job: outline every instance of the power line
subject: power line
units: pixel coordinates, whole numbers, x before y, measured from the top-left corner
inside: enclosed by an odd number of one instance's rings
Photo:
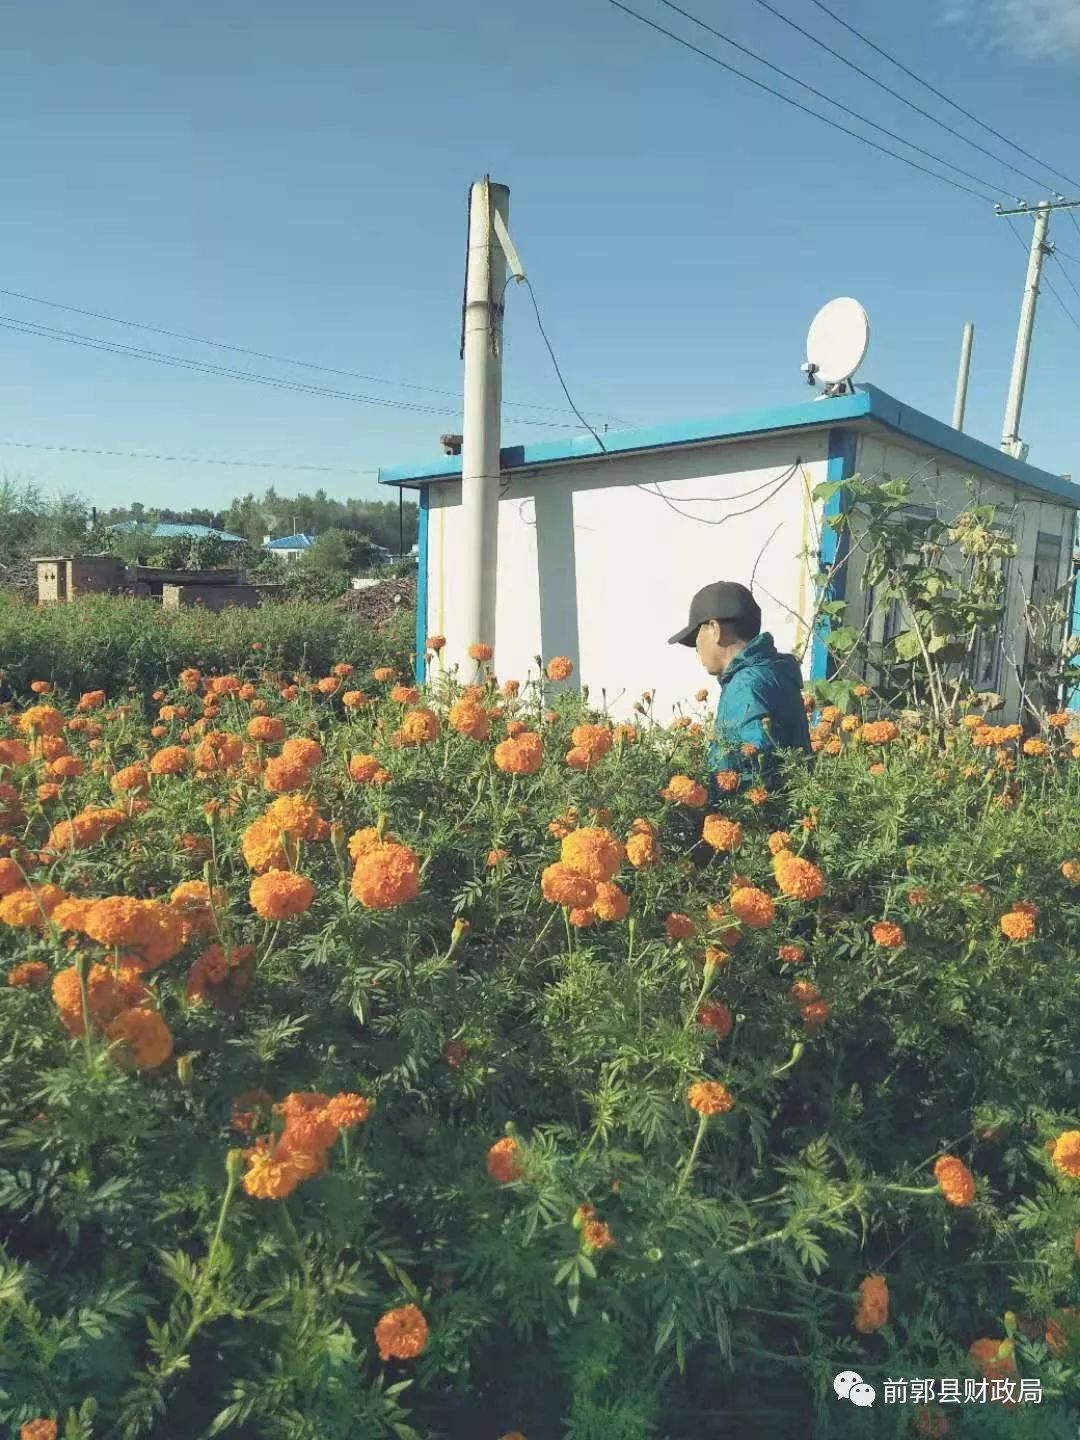
[[[956,138],[1036,185],[1041,187],[1043,182],[1032,176],[965,135],[865,70],[812,32],[791,19],[766,0],[754,0],[764,9],[818,47],[861,76]]]
[[[820,100],[832,105],[851,117],[935,162],[985,187],[991,192],[1001,190],[994,182],[972,173],[875,122],[868,117],[771,62],[670,0],[659,0],[665,6],[766,68],[806,90]]]
[[[0,446],[37,451],[56,452],[111,457],[144,461],[197,464],[241,468],[363,475],[379,474],[377,469],[309,464],[292,464],[242,459],[238,460],[195,456],[162,454],[136,451],[27,442],[0,437]]]
[[[212,363],[150,350],[22,320],[14,316],[0,315],[0,328],[126,357],[201,374],[232,379],[282,390],[418,413],[459,416],[462,411],[345,391],[218,365]],[[517,417],[516,423],[550,428],[571,429],[575,428],[566,424]]]
[[[825,14],[907,75],[954,109],[1029,160],[1062,179],[1075,188],[1080,189],[1080,183],[1028,151],[1014,141],[1003,135],[985,121],[980,119],[875,43],[828,7],[822,0],[810,0]]]
[[[712,63],[805,114],[918,171],[982,201],[992,201],[992,197],[979,192],[964,184],[930,169],[914,160],[888,148],[786,95],[653,21],[618,0],[606,0],[609,4],[646,26]]]
[[[345,368],[341,368],[190,334],[26,293],[0,287],[0,295],[160,335],[179,340],[324,373],[458,399],[458,392],[411,382],[391,380]],[[503,405],[565,414],[562,408],[533,403],[504,400]]]

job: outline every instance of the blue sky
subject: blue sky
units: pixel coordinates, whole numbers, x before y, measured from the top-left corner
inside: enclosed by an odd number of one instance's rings
[[[582,407],[643,424],[803,399],[803,334],[818,305],[837,293],[857,296],[872,315],[873,343],[862,377],[947,420],[963,321],[977,324],[968,429],[997,443],[1026,260],[992,207],[918,174],[785,107],[628,19],[602,0],[470,0],[466,3],[245,0],[175,9],[134,0],[13,0],[0,23],[1,284],[4,288],[387,378],[456,391],[467,184],[485,171],[511,187],[511,227],[575,398]],[[267,389],[0,330],[0,440],[365,469],[429,454],[455,419]],[[1075,0],[914,0],[902,7],[829,0],[835,10],[1029,151],[1080,173],[1080,21]],[[0,471],[108,504],[222,505],[244,489],[324,487],[331,495],[375,494],[373,476],[247,471],[2,447]],[[1003,187],[1002,198],[1036,189],[945,134],[812,48],[750,0],[684,0],[686,7],[854,108]],[[1080,473],[1075,416],[1080,333],[1048,294],[1042,301],[1023,425],[1034,464]],[[0,315],[382,397],[454,408],[455,398],[298,370],[181,343],[0,296]],[[505,397],[554,407],[564,404],[525,294],[508,294]],[[803,0],[774,3],[926,106],[940,107]],[[719,54],[725,50],[653,0],[628,2]],[[518,419],[569,419],[521,409],[506,421],[505,440],[558,435]],[[1062,249],[1080,257],[1080,232],[1063,216],[1054,223]],[[1054,265],[1054,284],[1080,320],[1080,300]]]

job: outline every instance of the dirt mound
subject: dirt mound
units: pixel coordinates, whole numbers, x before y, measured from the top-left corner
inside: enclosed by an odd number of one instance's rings
[[[334,608],[370,625],[385,624],[406,610],[414,609],[416,602],[416,580],[414,576],[385,581],[362,590],[351,590],[334,603]]]

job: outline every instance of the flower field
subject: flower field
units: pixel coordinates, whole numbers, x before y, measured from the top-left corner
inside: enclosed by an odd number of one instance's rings
[[[870,692],[816,718],[814,769],[795,768],[781,797],[721,777],[722,812],[702,817],[710,700],[666,724],[643,696],[629,725],[594,712],[557,656],[541,674],[499,684],[482,658],[465,686],[440,671],[423,692],[394,664],[328,664],[306,675],[251,650],[230,674],[175,667],[146,703],[123,688],[64,691],[32,671],[0,717],[0,1425],[24,1440],[229,1436],[242,1440],[684,1440],[704,1436],[1075,1436],[1080,1411],[1080,762],[1057,715],[1039,741],[981,715],[930,735],[880,712]],[[833,1376],[848,1369],[880,1388],[888,1377],[956,1378],[959,1400],[857,1407],[834,1394]]]

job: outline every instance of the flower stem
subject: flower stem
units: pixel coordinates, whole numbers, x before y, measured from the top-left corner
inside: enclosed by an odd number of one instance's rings
[[[693,1171],[699,1151],[707,1129],[709,1117],[703,1113],[699,1118],[697,1133],[687,1161],[676,1187],[676,1195],[680,1194],[685,1187]]]

